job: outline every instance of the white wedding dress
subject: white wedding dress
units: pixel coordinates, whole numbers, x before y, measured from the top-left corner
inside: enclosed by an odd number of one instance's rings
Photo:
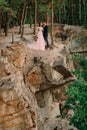
[[[42,27],[38,27],[38,31],[37,36],[38,37],[36,42],[29,45],[27,46],[31,49],[38,50],[45,50],[45,45],[46,45],[43,35],[43,28]]]

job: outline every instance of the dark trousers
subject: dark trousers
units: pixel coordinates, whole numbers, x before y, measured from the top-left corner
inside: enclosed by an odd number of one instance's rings
[[[46,37],[44,37],[46,43],[47,43],[46,47],[48,48],[49,46],[48,39],[47,35]]]

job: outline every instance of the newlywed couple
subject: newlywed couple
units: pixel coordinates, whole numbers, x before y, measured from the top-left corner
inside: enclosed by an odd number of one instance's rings
[[[32,48],[30,49],[39,50],[45,50],[45,48],[49,48],[48,37],[48,27],[46,23],[39,23],[38,31],[37,34],[37,38],[36,43],[35,43],[28,47]]]

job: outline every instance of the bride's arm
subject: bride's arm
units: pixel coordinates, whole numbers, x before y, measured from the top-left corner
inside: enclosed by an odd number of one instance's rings
[[[38,36],[39,28],[38,26],[36,29],[36,36]]]

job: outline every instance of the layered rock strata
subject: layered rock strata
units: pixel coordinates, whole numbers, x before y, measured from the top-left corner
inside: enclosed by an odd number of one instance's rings
[[[75,80],[76,79],[68,69],[67,66],[66,60],[61,56],[57,53],[56,57],[52,57],[53,49],[49,52],[44,52],[46,53],[39,51],[34,51],[29,49],[24,45],[26,44],[19,42],[21,43],[15,44],[9,44],[8,46],[4,45],[1,45],[0,50],[0,130],[53,130],[56,128],[65,130],[64,127],[64,123],[68,125],[68,123],[64,120],[63,123],[60,121],[64,119],[61,119],[56,117],[61,114],[60,111],[59,106],[62,101],[64,103],[67,98],[64,94],[66,90],[67,89],[66,84],[71,82]],[[57,48],[55,51],[57,52]]]

